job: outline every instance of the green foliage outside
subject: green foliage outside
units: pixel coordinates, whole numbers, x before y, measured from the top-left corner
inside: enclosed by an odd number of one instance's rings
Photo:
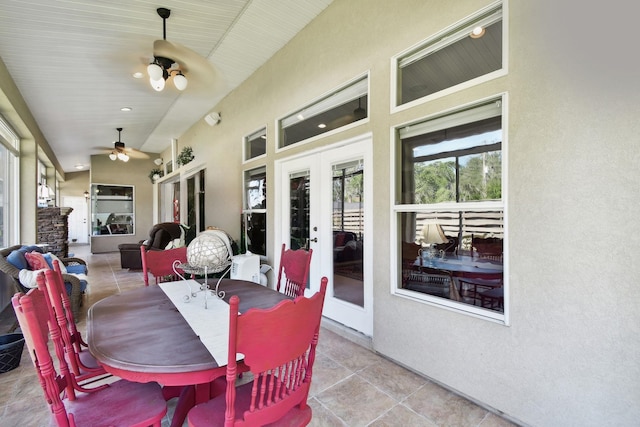
[[[466,157],[467,161],[459,166],[459,201],[497,200],[501,198],[501,152],[491,152]],[[453,158],[425,163],[416,163],[414,172],[415,186],[413,203],[420,204],[429,204],[445,202],[456,202],[456,166]]]

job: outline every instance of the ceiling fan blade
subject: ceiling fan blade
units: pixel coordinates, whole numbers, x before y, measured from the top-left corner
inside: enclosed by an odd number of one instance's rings
[[[105,146],[100,146],[98,147],[93,147],[94,150],[98,150],[104,152],[110,152],[114,151],[114,147],[113,146],[109,147]]]
[[[150,157],[149,155],[143,152],[133,149],[125,149],[125,153],[131,157],[131,158],[138,159],[149,159]]]
[[[154,56],[169,58],[177,62],[187,78],[189,83],[186,90],[193,92],[199,92],[206,91],[207,96],[218,92],[224,88],[224,82],[222,75],[210,61],[185,46],[165,40],[156,40],[154,43]]]

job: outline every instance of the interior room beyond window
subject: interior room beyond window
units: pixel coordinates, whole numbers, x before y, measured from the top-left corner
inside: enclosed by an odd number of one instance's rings
[[[503,165],[502,148],[503,140],[501,99],[495,99],[481,104],[404,127],[399,130],[398,186],[400,203],[396,205],[399,245],[398,288],[435,302],[443,300],[453,301],[459,307],[473,306],[477,313],[490,313],[489,318],[504,313],[504,275],[503,271],[505,223],[502,195]]]
[[[249,252],[263,256],[267,256],[266,245],[266,237],[267,232],[266,227],[267,222],[266,197],[266,167],[262,167],[246,171],[244,172],[244,205],[242,217],[242,250],[248,250]]]
[[[437,34],[419,47],[398,58],[398,76],[397,105],[401,105],[499,70],[503,67],[503,48],[502,5],[498,4],[485,11],[481,11],[450,29]]]
[[[368,114],[368,76],[365,76],[347,85],[280,120],[279,148],[285,147],[367,118]]]

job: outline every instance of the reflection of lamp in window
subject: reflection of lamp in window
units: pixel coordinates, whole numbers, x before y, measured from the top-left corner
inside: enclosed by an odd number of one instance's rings
[[[417,243],[421,244],[424,247],[429,246],[428,258],[431,259],[435,258],[437,255],[436,245],[441,244],[449,242],[448,241],[440,225],[436,223],[425,223],[423,227]]]

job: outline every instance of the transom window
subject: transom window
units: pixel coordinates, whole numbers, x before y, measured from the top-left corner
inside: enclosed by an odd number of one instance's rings
[[[243,146],[244,148],[244,159],[245,161],[253,159],[261,156],[266,154],[266,127],[263,128],[245,137]]]
[[[503,178],[503,157],[502,98],[497,98],[398,129],[398,157],[397,161],[398,193],[395,207],[398,236],[398,271],[396,293],[473,312],[480,315],[497,319],[503,319],[505,282],[504,265],[505,214],[502,196]]]
[[[484,9],[435,35],[419,46],[397,57],[397,78],[396,105],[401,105],[442,91],[483,76],[487,76],[503,68],[503,35],[502,4],[498,3]]]
[[[368,118],[368,75],[356,80],[303,108],[279,120],[279,139],[278,148],[283,148]]]

